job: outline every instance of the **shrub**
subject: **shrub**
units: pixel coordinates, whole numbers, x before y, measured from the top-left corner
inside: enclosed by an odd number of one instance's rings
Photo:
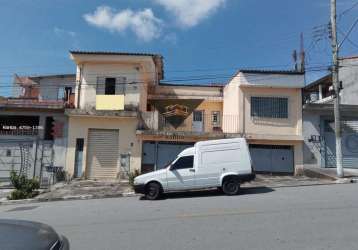
[[[60,182],[67,181],[67,176],[68,176],[67,172],[63,170],[58,170],[60,171],[57,171],[55,175],[56,177],[56,182]]]
[[[135,177],[139,176],[140,174],[139,170],[136,169],[133,174],[132,172],[130,173],[129,174],[129,183],[132,187],[134,185],[134,181]]]
[[[29,179],[23,174],[19,174],[18,175],[16,171],[11,171],[10,176],[10,178],[11,182],[15,189],[16,190],[12,191],[8,199],[12,200],[23,199],[32,198],[38,194],[37,188],[38,190],[40,187],[39,181],[36,179]]]

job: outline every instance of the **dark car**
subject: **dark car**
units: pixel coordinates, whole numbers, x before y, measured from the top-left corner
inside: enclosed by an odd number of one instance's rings
[[[4,250],[69,250],[69,244],[68,240],[64,237],[57,234],[55,230],[51,227],[47,225],[41,223],[28,221],[0,219],[0,249]]]

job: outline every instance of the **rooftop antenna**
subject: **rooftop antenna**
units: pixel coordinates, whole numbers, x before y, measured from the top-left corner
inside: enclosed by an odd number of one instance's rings
[[[301,32],[300,37],[300,70],[301,72],[305,72],[305,54],[304,43],[304,39],[303,32]]]
[[[295,49],[292,54],[292,59],[293,57],[295,71],[299,70],[298,69],[297,58],[297,52]]]

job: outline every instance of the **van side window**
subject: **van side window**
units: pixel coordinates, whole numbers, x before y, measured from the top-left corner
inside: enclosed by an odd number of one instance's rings
[[[193,168],[193,164],[194,156],[185,156],[180,158],[179,158],[174,164],[171,169],[174,170],[182,169]]]

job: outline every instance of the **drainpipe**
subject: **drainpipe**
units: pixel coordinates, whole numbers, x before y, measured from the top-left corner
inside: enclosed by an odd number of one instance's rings
[[[77,108],[80,108],[80,97],[81,91],[82,79],[83,69],[83,65],[80,65],[79,68],[79,81],[78,86],[77,101]]]
[[[318,88],[319,86],[319,100],[323,99],[323,93],[321,92],[323,92],[322,88],[322,84],[319,84]]]

